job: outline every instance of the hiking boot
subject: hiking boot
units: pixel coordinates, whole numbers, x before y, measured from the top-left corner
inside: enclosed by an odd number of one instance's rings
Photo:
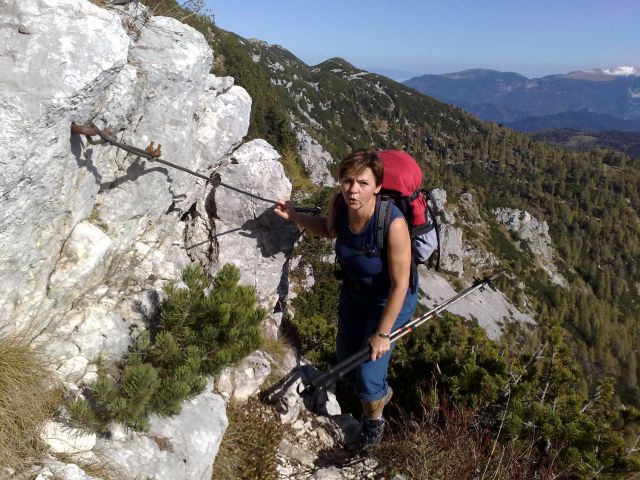
[[[379,444],[383,436],[385,421],[382,416],[383,409],[390,400],[393,394],[391,387],[388,387],[386,395],[380,399],[370,402],[362,401],[363,410],[361,431],[355,443],[349,448],[355,452],[359,452]]]
[[[361,430],[355,443],[350,446],[350,450],[355,453],[363,452],[379,444],[382,438],[386,421],[382,418],[375,420],[368,419],[366,416],[363,416]]]

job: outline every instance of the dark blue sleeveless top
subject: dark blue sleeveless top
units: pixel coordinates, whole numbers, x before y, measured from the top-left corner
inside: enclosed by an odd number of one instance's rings
[[[345,283],[362,287],[375,291],[387,293],[391,285],[388,268],[387,252],[380,252],[374,238],[377,219],[378,208],[374,214],[360,233],[354,234],[351,230],[348,223],[348,215],[346,211],[337,216],[335,227],[337,238],[335,248],[337,257],[345,277]],[[389,224],[398,217],[404,218],[403,213],[393,204]]]

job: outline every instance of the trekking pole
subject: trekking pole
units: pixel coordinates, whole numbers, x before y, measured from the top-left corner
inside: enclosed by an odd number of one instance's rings
[[[265,198],[211,178],[207,176],[160,158],[161,152],[161,144],[154,148],[154,142],[151,142],[145,150],[119,142],[109,130],[100,130],[95,124],[83,125],[72,122],[71,127],[71,133],[85,135],[90,144],[94,145],[109,144],[128,152],[151,161],[160,163],[185,172],[202,179],[214,185],[220,186],[268,203],[277,204],[275,200]],[[319,214],[321,211],[320,207],[315,206],[313,207],[294,207],[295,212],[306,213]],[[102,139],[97,141],[90,137],[98,136]]]
[[[394,343],[427,321],[431,319],[448,308],[455,303],[477,290],[483,291],[484,287],[491,284],[503,272],[499,272],[492,275],[476,281],[473,285],[452,297],[421,316],[400,327],[393,332],[390,337],[390,343]],[[303,396],[313,394],[317,390],[324,390],[328,384],[336,378],[341,378],[348,373],[356,368],[370,357],[370,347],[367,346],[332,367],[312,380],[301,391],[298,387],[298,395]]]

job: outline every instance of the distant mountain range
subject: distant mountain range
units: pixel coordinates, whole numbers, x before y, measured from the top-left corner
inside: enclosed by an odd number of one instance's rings
[[[568,128],[591,132],[616,131],[640,131],[640,70],[633,67],[619,67],[615,69],[600,69],[588,71],[577,71],[567,74],[553,75],[532,79],[516,73],[482,69],[476,69],[441,75],[423,75],[412,78],[402,83],[412,88],[440,100],[460,107],[484,119],[491,120],[524,132],[561,128]]]

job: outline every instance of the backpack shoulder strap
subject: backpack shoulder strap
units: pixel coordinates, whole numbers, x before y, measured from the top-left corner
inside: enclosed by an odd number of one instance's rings
[[[345,213],[346,208],[346,204],[343,197],[340,191],[333,201],[333,209],[332,230],[337,233],[337,226],[339,221]]]
[[[375,243],[381,251],[384,247],[389,227],[393,204],[393,200],[387,195],[381,195],[379,199],[377,200],[379,203],[376,214],[377,215],[375,233]]]
[[[387,195],[383,195],[380,204],[378,211],[378,216],[375,235],[376,235],[376,243],[381,251],[384,247],[388,232],[391,221],[391,215],[393,207],[395,203],[392,197]],[[412,252],[411,258],[409,284],[413,292],[417,286],[417,277],[418,279],[417,266]]]

